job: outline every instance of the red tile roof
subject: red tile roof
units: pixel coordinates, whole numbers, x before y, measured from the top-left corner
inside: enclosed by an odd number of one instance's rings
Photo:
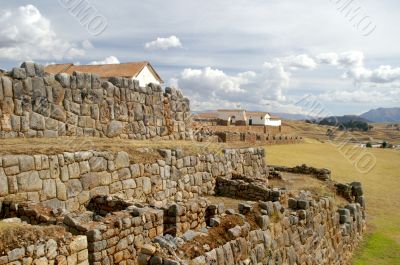
[[[60,73],[64,73],[71,74],[74,72],[78,72],[93,73],[98,74],[101,78],[116,77],[136,77],[147,65],[155,76],[160,82],[164,82],[149,62],[144,61],[142,62],[133,62],[117,64],[111,64],[89,65],[75,65],[70,63],[68,64],[59,64],[49,65],[45,67],[45,72],[56,74]]]

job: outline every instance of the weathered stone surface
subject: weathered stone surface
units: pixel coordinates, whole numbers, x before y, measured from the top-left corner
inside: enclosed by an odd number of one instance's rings
[[[30,172],[26,172],[20,173],[17,177],[18,187],[20,191],[30,192],[34,191],[38,191],[42,190],[42,180],[41,180],[37,171],[32,171]]]
[[[31,129],[40,130],[44,130],[45,128],[45,120],[43,116],[37,113],[33,113],[33,111],[30,116],[30,127]]]
[[[72,253],[78,253],[78,252],[87,248],[87,240],[86,236],[77,236],[70,245],[70,250],[71,248]]]
[[[15,261],[21,259],[25,254],[25,248],[21,247],[23,248],[17,248],[12,250],[7,253],[8,258],[9,262]]]
[[[90,157],[89,163],[91,171],[97,172],[102,171],[106,171],[107,169],[107,160],[102,157],[92,157],[91,159]]]
[[[26,77],[26,70],[23,68],[13,68],[11,72],[12,77],[16,79],[25,79]]]
[[[118,152],[115,161],[115,165],[116,169],[120,169],[125,167],[129,167],[130,162],[129,161],[129,157],[128,153],[124,152]]]
[[[107,129],[107,136],[111,138],[113,138],[119,136],[123,131],[123,126],[122,122],[113,120],[113,121],[110,122]]]
[[[260,215],[262,216],[257,216],[256,221],[258,225],[259,225],[262,230],[264,230],[268,229],[270,222],[268,215]]]
[[[85,174],[81,177],[81,182],[84,190],[90,190],[97,187],[111,184],[112,180],[111,179],[111,174],[107,172],[93,172]]]
[[[19,156],[20,171],[23,172],[24,172],[36,169],[35,168],[35,164],[34,159],[32,156],[23,155],[25,156]]]
[[[1,167],[0,170],[0,196],[4,196],[8,195],[8,180],[6,175],[5,174],[3,169]]]
[[[32,62],[23,62],[20,67],[25,69],[26,75],[26,76],[30,77],[34,77],[36,74],[35,68],[35,64]]]
[[[43,194],[49,199],[55,198],[57,196],[57,192],[56,183],[54,179],[46,179],[48,180],[43,180]]]
[[[67,197],[69,198],[76,197],[83,189],[82,190],[82,185],[80,181],[76,179],[71,179],[73,180],[69,180],[66,184],[67,192]]]

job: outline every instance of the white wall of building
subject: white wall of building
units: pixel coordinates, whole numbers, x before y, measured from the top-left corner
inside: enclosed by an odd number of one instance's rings
[[[147,66],[142,69],[142,71],[136,76],[138,77],[132,78],[139,81],[139,85],[144,88],[147,84],[152,83],[160,85],[160,84],[159,80],[155,77],[153,73],[149,68],[149,66]]]
[[[250,125],[250,119],[252,124],[253,125],[266,125],[266,122],[268,115],[261,115],[246,114],[247,118],[247,124]]]
[[[266,121],[265,125],[268,126],[281,126],[281,120],[266,120]]]

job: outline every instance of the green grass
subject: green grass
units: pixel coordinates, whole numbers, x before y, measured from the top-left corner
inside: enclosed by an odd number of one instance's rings
[[[304,163],[312,166],[328,168],[332,170],[332,176],[334,180],[347,183],[354,181],[362,181],[365,193],[367,206],[367,222],[368,230],[364,241],[354,258],[354,264],[359,265],[371,265],[382,264],[389,265],[400,264],[400,155],[400,151],[385,149],[353,149],[357,153],[368,151],[376,158],[376,162],[373,168],[368,172],[360,172],[349,159],[344,156],[342,151],[335,146],[329,143],[321,143],[314,141],[309,141],[303,144],[267,146],[267,163],[271,164],[292,166],[299,165]]]
[[[366,239],[359,252],[360,253],[356,253],[356,257],[354,263],[356,265],[361,265],[370,264],[381,265],[400,264],[400,245],[394,240],[388,236],[382,233],[378,232],[374,232],[366,237]]]

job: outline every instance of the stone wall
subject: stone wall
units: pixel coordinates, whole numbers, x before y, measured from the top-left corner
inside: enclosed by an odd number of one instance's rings
[[[43,66],[31,63],[25,63],[19,68],[14,68],[9,76],[1,76],[0,81],[0,138],[31,137],[83,136],[102,137],[116,137],[134,139],[159,138],[170,139],[191,139],[189,99],[183,97],[182,92],[168,87],[164,92],[160,86],[151,84],[146,87],[140,87],[137,81],[126,78],[111,78],[107,81],[103,81],[95,74],[81,73],[52,75],[43,72]]]
[[[329,169],[321,168],[321,169],[309,166],[302,164],[304,165],[292,167],[282,166],[271,165],[269,166],[272,171],[284,172],[288,172],[298,174],[312,175],[313,176],[320,180],[330,180],[331,178],[331,172]]]
[[[242,142],[262,144],[288,144],[299,143],[303,142],[303,138],[299,136],[286,135],[278,134],[258,133],[250,132],[218,132],[213,133],[218,136],[220,142],[224,142],[228,143],[233,142]]]
[[[90,264],[136,264],[137,256],[139,252],[145,244],[150,243],[155,237],[163,234],[163,211],[147,207],[142,207],[130,206],[123,210],[110,213],[105,218],[96,217],[93,220],[93,216],[82,214],[70,214],[63,220],[72,233],[85,235],[88,241],[89,259]]]
[[[210,251],[192,260],[190,264],[196,265],[217,264],[291,264],[331,265],[350,264],[352,253],[361,240],[365,229],[364,210],[359,204],[350,204],[343,208],[337,208],[334,201],[327,198],[323,198],[317,201],[313,200],[307,201],[307,206],[302,210],[286,209],[278,222],[267,222],[265,228],[252,230],[247,234],[237,233],[238,237],[217,248]]]
[[[233,198],[237,198],[254,201],[259,201],[257,200],[266,201],[275,201],[279,200],[280,195],[279,191],[272,190],[267,188],[260,183],[254,181],[250,182],[244,180],[238,179],[227,179],[223,177],[218,177],[216,185],[216,195],[221,196]]]
[[[132,164],[127,153],[123,152],[118,153],[90,151],[70,153],[66,152],[56,155],[12,155],[0,156],[0,201],[24,201],[41,202],[53,208],[63,208],[72,212],[85,209],[91,198],[101,195],[117,195],[124,198],[159,206],[165,205],[170,201],[182,202],[203,195],[214,194],[216,178],[220,176],[229,178],[234,174],[267,179],[268,169],[265,164],[264,149],[252,148],[245,149],[225,149],[223,155],[215,154],[188,156],[184,156],[180,150],[160,150],[164,158],[156,162],[143,164]]]
[[[198,230],[206,227],[206,214],[209,203],[203,198],[196,199],[190,200],[184,203],[174,203],[164,208],[164,228],[166,233],[179,236],[183,235],[186,231],[191,230]]]

